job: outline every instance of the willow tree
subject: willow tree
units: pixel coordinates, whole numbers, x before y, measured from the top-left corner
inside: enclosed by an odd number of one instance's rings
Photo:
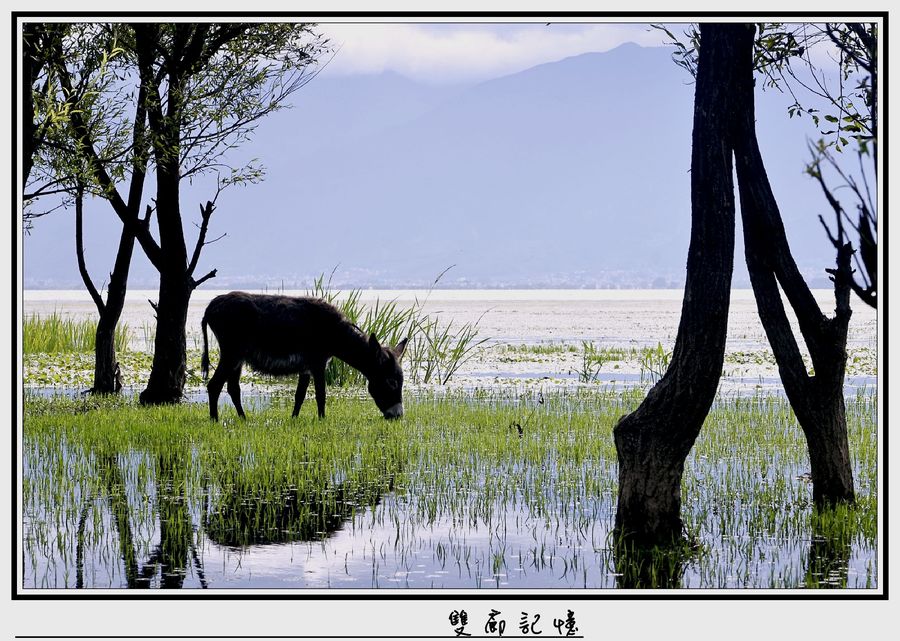
[[[79,274],[97,309],[98,321],[95,336],[95,359],[92,392],[111,393],[120,388],[114,338],[124,304],[135,237],[130,229],[123,227],[104,296],[90,275],[84,249],[84,202],[86,197],[109,197],[114,190],[127,190],[125,200],[128,211],[137,212],[140,206],[147,166],[147,145],[143,99],[139,96],[131,110],[119,84],[116,76],[127,64],[116,44],[120,27],[100,24],[24,23],[23,28],[23,155],[21,163],[25,205],[24,222],[27,230],[34,219],[58,208],[74,209],[74,242]],[[91,134],[95,160],[104,166],[110,179],[104,188],[98,184],[80,146],[74,126],[75,121]]]
[[[140,396],[142,404],[176,403],[182,398],[186,375],[186,317],[191,294],[200,285],[217,274],[215,268],[201,275],[198,269],[216,199],[223,187],[259,180],[263,170],[252,163],[237,167],[229,164],[228,152],[249,140],[262,117],[288,106],[288,99],[314,76],[318,58],[328,50],[328,43],[308,24],[215,23],[139,23],[123,26],[118,44],[130,66],[122,72],[120,92],[145,110],[149,160],[155,184],[153,209],[147,207],[145,216],[118,192],[110,164],[102,157],[88,119],[78,112],[72,112],[74,139],[104,197],[108,199],[125,230],[133,235],[160,276],[159,295],[154,307],[157,319],[153,363],[148,384]],[[181,198],[181,184],[205,174],[215,174],[217,181],[216,195],[201,206],[199,231],[190,248],[185,232]]]

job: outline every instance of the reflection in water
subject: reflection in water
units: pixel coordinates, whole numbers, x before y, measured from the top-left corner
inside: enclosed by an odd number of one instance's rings
[[[686,560],[690,558],[691,550],[686,541],[675,542],[671,547],[640,547],[619,539],[613,547],[613,553],[616,572],[616,586],[625,589],[676,589],[681,587],[682,579]]]
[[[342,485],[325,486],[320,490],[302,492],[292,486],[284,486],[274,490],[275,500],[260,500],[251,494],[226,493],[221,495],[214,501],[207,496],[202,515],[203,528],[208,539],[224,547],[243,548],[260,545],[321,540],[341,529],[358,508],[373,507],[380,501],[380,495],[372,492],[354,491]],[[274,492],[267,490],[270,495]]]
[[[156,462],[157,507],[159,518],[159,542],[152,550],[143,564],[139,563],[125,481],[118,457],[106,453],[98,458],[98,471],[106,493],[110,516],[116,530],[124,573],[126,588],[150,588],[154,579],[159,575],[159,586],[165,588],[182,588],[189,556],[194,560],[198,561],[193,536],[193,526],[184,493],[184,478],[187,472],[184,457],[177,454],[158,456]],[[75,587],[84,587],[82,563],[79,563]],[[197,562],[197,571],[201,586],[206,587],[202,569]],[[79,558],[83,558],[83,533],[79,531]],[[86,517],[88,502],[86,502],[81,521]]]
[[[131,589],[152,588],[178,589],[184,587],[187,574],[192,569],[201,587],[206,588],[207,584],[203,563],[197,549],[198,539],[202,537],[223,547],[243,549],[271,544],[322,540],[340,529],[359,510],[376,507],[382,499],[378,489],[354,490],[344,484],[334,484],[313,490],[300,490],[292,484],[284,483],[274,487],[248,489],[238,475],[211,488],[206,484],[199,513],[192,513],[186,491],[190,457],[179,452],[155,456],[152,483],[155,487],[155,520],[158,524],[158,542],[151,546],[144,560],[139,552],[142,544],[133,524],[141,515],[141,507],[129,505],[129,489],[125,481],[132,471],[123,459],[113,454],[98,454],[95,460],[103,501],[86,496],[80,511],[76,536],[76,588],[87,587],[84,576],[86,533],[91,509],[105,511],[114,530],[124,577],[124,587]],[[392,476],[388,488],[393,489]]]
[[[851,551],[851,534],[846,528],[827,528],[826,524],[835,514],[827,507],[813,514],[813,532],[810,542],[805,581],[807,587],[847,588]],[[845,524],[847,519],[842,520]]]

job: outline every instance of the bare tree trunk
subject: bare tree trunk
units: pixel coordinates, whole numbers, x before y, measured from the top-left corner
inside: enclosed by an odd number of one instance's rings
[[[776,359],[786,394],[807,440],[810,459],[814,501],[818,505],[855,500],[843,395],[852,275],[850,264],[852,249],[849,244],[842,245],[837,252],[837,268],[830,270],[834,284],[836,306],[834,318],[825,317],[799,271],[792,256],[776,201],[767,177],[755,132],[753,75],[742,77],[737,89],[738,132],[735,138],[735,154],[743,223],[746,260],[761,320]],[[782,300],[779,284],[796,315],[812,360],[814,375],[808,373],[787,317]]]
[[[80,275],[97,308],[99,318],[95,335],[95,356],[94,383],[90,391],[95,394],[108,394],[120,392],[121,382],[115,348],[115,333],[124,305],[128,277],[135,238],[125,227],[121,235],[114,268],[111,273],[105,302],[95,286],[87,270],[84,256],[83,235],[83,188],[77,187],[75,198],[76,238],[76,252]]]
[[[621,419],[614,430],[619,466],[619,489],[615,531],[622,540],[641,545],[669,544],[682,538],[681,487],[684,464],[714,399],[723,366],[733,264],[735,217],[731,136],[735,76],[752,72],[753,26],[738,24],[702,24],[695,100],[691,166],[692,226],[682,314],[671,364],[663,377],[652,389],[637,410]]]
[[[178,403],[182,400],[186,377],[186,326],[187,310],[192,290],[187,276],[183,272],[177,273],[160,272],[159,299],[155,309],[157,318],[153,364],[147,385],[140,395],[140,402],[146,405]]]

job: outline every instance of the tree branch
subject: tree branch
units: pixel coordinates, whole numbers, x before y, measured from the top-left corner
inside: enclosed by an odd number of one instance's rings
[[[735,130],[735,155],[745,237],[745,254],[761,318],[774,353],[791,403],[802,403],[810,390],[810,381],[782,303],[778,289],[780,285],[796,315],[816,372],[829,371],[839,359],[834,358],[838,334],[849,322],[849,314],[843,314],[844,300],[837,302],[841,311],[831,321],[823,315],[808,286],[797,268],[790,250],[780,213],[766,174],[755,131],[754,98],[751,86],[740,100],[751,107],[743,112]],[[843,297],[848,290],[843,281],[849,268],[849,248],[839,249],[840,291],[835,294]],[[840,343],[840,350],[844,349],[845,341]]]
[[[83,188],[79,185],[76,192],[75,201],[75,215],[76,227],[75,234],[77,259],[79,271],[83,282],[97,308],[98,312],[102,315],[104,311],[105,307],[104,301],[95,286],[87,270],[84,256],[83,237]]]
[[[217,269],[213,269],[205,275],[199,279],[195,280],[191,278],[192,285],[192,289],[195,289],[204,282],[210,279],[215,277],[217,273]]]
[[[200,230],[194,250],[188,269],[188,276],[192,276],[196,268],[202,249],[205,244],[205,240],[207,233],[209,221],[215,208],[214,201],[207,201],[206,205],[200,207],[201,213],[201,223]]]
[[[161,249],[147,229],[138,224],[137,210],[129,208],[118,192],[114,183],[97,153],[81,110],[73,109],[71,115],[71,123],[75,131],[81,153],[88,164],[94,177],[104,191],[104,196],[109,202],[124,225],[128,226],[140,243],[147,257],[159,271],[163,268]],[[61,47],[57,54],[57,70],[61,86],[68,92],[72,91],[71,78],[62,60]]]

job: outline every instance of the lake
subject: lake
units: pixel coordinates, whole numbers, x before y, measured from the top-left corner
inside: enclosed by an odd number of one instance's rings
[[[469,388],[487,385],[520,386],[537,382],[563,384],[578,383],[584,365],[582,345],[585,340],[600,349],[638,350],[659,345],[671,352],[677,331],[683,294],[681,290],[432,290],[361,290],[361,300],[365,303],[395,301],[404,306],[424,301],[422,310],[457,328],[466,323],[477,323],[479,339],[486,338],[485,349],[478,349],[453,378],[452,384]],[[752,290],[733,290],[730,311],[723,390],[738,393],[780,389],[777,368],[758,317]],[[847,345],[851,356],[846,393],[877,383],[877,317],[875,311],[855,301]],[[76,318],[95,318],[95,307],[85,290],[25,290],[23,297],[23,313],[46,315],[55,311]],[[149,290],[129,291],[121,321],[130,327],[131,345],[135,350],[152,351],[154,313],[148,301],[158,294]],[[607,359],[592,376],[592,383],[630,385],[641,383],[647,373],[642,371],[639,354],[620,360]],[[209,300],[225,291],[201,289],[193,294],[187,320],[188,349],[201,349],[200,319]],[[815,296],[824,313],[829,314],[833,308],[833,292],[816,289]],[[517,346],[568,346],[572,349],[531,350]],[[789,313],[796,336],[800,336],[795,318]],[[140,385],[142,372],[133,376],[134,385]],[[304,295],[303,291],[287,291],[288,295]],[[800,339],[801,351],[807,353]]]

